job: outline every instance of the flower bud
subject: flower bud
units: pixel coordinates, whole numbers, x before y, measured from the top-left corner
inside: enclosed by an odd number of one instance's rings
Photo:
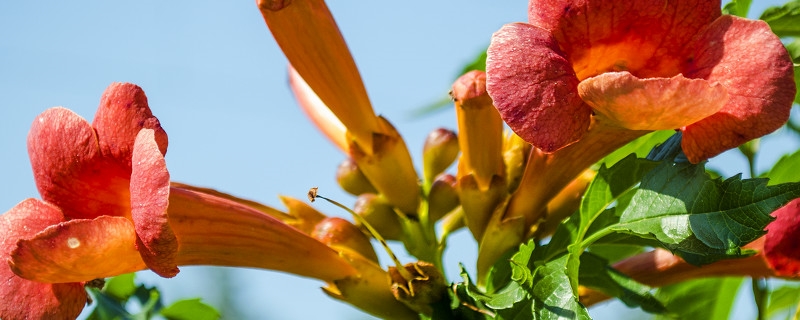
[[[437,177],[432,184],[428,195],[429,209],[429,217],[430,221],[437,221],[449,212],[456,208],[460,203],[456,186],[457,181],[455,177],[449,174],[444,174]]]
[[[472,174],[480,189],[485,191],[492,182],[494,176],[502,177],[505,173],[502,155],[503,129],[503,123],[498,112],[486,90],[486,76],[484,72],[478,71],[471,71],[460,77],[453,85],[451,95],[454,101],[456,111],[459,137],[458,141],[462,152],[458,167],[458,178]]]
[[[425,181],[431,181],[439,174],[443,172],[454,162],[459,152],[459,148],[457,135],[452,131],[444,128],[440,128],[431,132],[426,139],[423,149],[423,168]]]
[[[361,216],[383,237],[388,240],[402,240],[403,234],[401,222],[398,216],[394,211],[393,207],[384,198],[372,193],[366,193],[359,196],[354,206],[354,212]]]
[[[420,260],[419,262],[406,264],[403,269],[412,275],[412,279],[405,279],[397,269],[396,267],[389,267],[389,271],[392,281],[392,292],[396,299],[402,302],[412,309],[422,314],[429,315],[433,314],[433,309],[431,305],[440,301],[446,293],[447,285],[444,278],[439,269],[432,264]]]
[[[508,184],[509,193],[513,193],[518,187],[523,175],[532,146],[514,133],[509,131],[506,134],[503,144],[503,158],[506,169],[506,177]]]
[[[348,221],[337,217],[329,217],[317,224],[314,230],[311,234],[312,237],[334,249],[339,250],[353,251],[372,261],[378,261],[377,256],[370,242],[369,238],[354,225]]]
[[[366,193],[377,193],[376,189],[372,185],[360,169],[354,160],[349,158],[341,162],[337,169],[336,175],[336,179],[340,186],[347,192],[357,196]]]

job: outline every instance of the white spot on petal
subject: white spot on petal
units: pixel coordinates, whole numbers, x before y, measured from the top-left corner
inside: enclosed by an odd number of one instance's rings
[[[72,249],[74,249],[80,246],[81,243],[80,242],[77,238],[71,237],[72,238],[68,238],[67,243],[68,247]]]

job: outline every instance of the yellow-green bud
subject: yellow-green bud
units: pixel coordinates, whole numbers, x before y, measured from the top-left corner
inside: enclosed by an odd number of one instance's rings
[[[429,217],[431,221],[437,221],[443,217],[449,212],[456,208],[460,203],[458,193],[456,189],[457,180],[453,175],[447,174],[443,174],[436,178],[431,186],[428,197],[429,207]]]
[[[373,186],[359,168],[355,161],[349,158],[340,163],[337,169],[336,176],[337,181],[344,190],[349,193],[357,196],[366,193],[377,193],[376,189]]]
[[[311,234],[312,237],[325,244],[337,250],[347,250],[355,252],[372,261],[378,261],[377,256],[372,246],[368,237],[357,227],[348,221],[344,219],[336,217],[329,217],[318,223]]]
[[[365,193],[358,197],[353,209],[357,214],[361,216],[384,238],[388,240],[402,240],[403,234],[400,219],[394,210],[392,205],[385,199],[373,193]]]
[[[426,139],[423,149],[423,168],[425,181],[431,181],[439,174],[443,172],[454,162],[460,150],[456,133],[448,129],[440,128],[431,132]]]

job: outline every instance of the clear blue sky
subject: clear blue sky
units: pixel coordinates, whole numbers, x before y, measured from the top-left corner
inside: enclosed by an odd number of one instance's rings
[[[327,142],[301,113],[287,87],[285,59],[271,37],[253,1],[135,2],[88,1],[79,6],[62,2],[0,2],[0,182],[0,213],[27,197],[38,197],[30,170],[25,143],[28,129],[35,116],[49,107],[62,105],[91,120],[105,86],[116,81],[133,82],[145,88],[152,109],[169,135],[170,144],[167,161],[173,180],[214,188],[281,208],[277,195],[282,194],[304,199],[308,187],[319,186],[321,193],[349,204],[355,200],[339,190],[334,180],[335,167],[345,157]],[[376,112],[389,118],[403,134],[415,160],[419,158],[422,143],[428,132],[440,126],[455,128],[454,116],[450,110],[419,119],[410,119],[411,111],[445,95],[459,68],[488,45],[491,34],[507,22],[525,21],[527,1],[503,1],[413,1],[393,2],[340,0],[328,2],[359,66]],[[164,280],[145,272],[141,278],[162,288],[166,300],[199,296],[216,305],[227,303],[220,293],[226,286],[241,294],[227,299],[246,312],[240,316],[261,319],[339,319],[368,318],[351,307],[329,299],[319,290],[319,282],[267,271],[187,267],[174,279]],[[462,231],[450,242],[456,248],[448,254],[447,266],[450,278],[456,278],[458,260],[473,268],[475,242]],[[733,153],[711,161],[729,175],[746,169],[740,158]],[[317,207],[330,215],[344,215],[338,209],[318,203]],[[766,6],[766,2],[753,4],[756,13]],[[782,146],[784,151],[798,148],[796,144]],[[777,151],[766,156],[771,159],[780,155]]]

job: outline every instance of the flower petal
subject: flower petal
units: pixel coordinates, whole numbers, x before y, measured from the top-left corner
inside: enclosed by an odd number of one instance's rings
[[[727,91],[724,86],[701,79],[688,79],[680,74],[671,78],[654,78],[640,79],[626,72],[608,72],[582,81],[578,86],[578,91],[583,99],[598,115],[606,118],[610,124],[633,130],[664,130],[680,128],[698,121],[715,113],[727,102]]]
[[[70,110],[58,106],[47,110],[38,116],[33,123],[28,136],[28,151],[38,189],[43,199],[61,208],[68,218],[92,218],[101,215],[129,216],[128,178],[130,174],[129,168],[116,162],[104,159],[100,156],[95,132],[87,121]]]
[[[505,170],[502,156],[503,128],[503,123],[486,90],[486,74],[482,71],[473,70],[459,77],[452,86],[451,95],[455,105],[459,135],[458,142],[461,152],[461,157],[458,164],[458,177],[473,174],[481,190],[487,190],[495,175],[504,177]]]
[[[793,77],[793,64],[780,39],[771,32],[767,24],[762,21],[753,21],[731,16],[723,16],[710,25],[689,47],[689,52],[684,74],[690,78],[701,78],[713,82],[718,82],[727,88],[729,98],[727,104],[716,114],[685,128],[682,143],[683,149],[690,161],[695,163],[714,156],[726,150],[776,130],[787,121],[796,90]]]
[[[171,226],[180,242],[178,258],[178,265],[206,265],[251,267],[276,270],[327,281],[332,281],[356,274],[356,270],[334,250],[299,230],[286,224],[275,218],[255,209],[234,201],[199,192],[173,187],[170,191],[169,217]]]
[[[588,128],[591,111],[578,94],[577,89],[578,81],[571,65],[547,31],[527,24],[516,23],[506,25],[493,35],[487,54],[487,89],[503,119],[523,139],[546,152],[553,152],[578,140]]]
[[[570,0],[553,1],[549,0],[531,0],[529,4],[529,20],[531,24],[552,32],[561,49],[569,56],[579,80],[610,71],[628,71],[639,77],[669,77],[678,73],[682,58],[681,53],[686,45],[700,30],[720,16],[720,1],[679,1],[657,0],[634,1]]]
[[[356,65],[330,11],[323,0],[300,0],[286,1],[258,0],[257,3],[264,19],[278,44],[292,65],[321,100],[341,121],[362,147],[371,151],[373,133],[381,131]]]
[[[93,220],[83,219],[76,219],[54,225],[37,234],[33,238],[19,241],[12,253],[9,263],[13,271],[21,277],[41,282],[55,283],[70,282],[80,282],[138,271],[146,268],[135,246],[136,235],[132,223],[127,218],[102,216]]]
[[[142,129],[137,136],[133,147],[132,162],[133,166],[130,185],[132,218],[134,222],[137,237],[136,241],[140,254],[150,269],[164,277],[172,277],[178,273],[176,259],[178,248],[178,241],[169,224],[167,213],[169,202],[170,178],[163,155],[160,151],[156,138],[156,131],[149,129]]]
[[[71,283],[51,284],[31,281],[20,277],[14,274],[6,262],[18,240],[30,237],[49,226],[64,221],[64,216],[57,207],[35,199],[26,199],[4,214],[0,215],[0,319],[43,319],[76,318],[82,310],[86,302],[86,293],[81,283]]]
[[[768,263],[778,276],[800,276],[800,244],[797,240],[800,235],[800,199],[796,199],[771,214],[776,219],[767,226],[767,233],[765,237],[764,248],[764,254]]]
[[[103,156],[113,158],[126,164],[130,167],[131,155],[133,151],[134,141],[141,128],[146,128],[155,130],[156,141],[162,154],[166,154],[168,141],[165,131],[161,128],[160,123],[153,115],[148,105],[147,98],[144,92],[139,86],[129,83],[112,83],[103,94],[92,124],[97,133],[100,149]]]
[[[328,108],[291,65],[289,65],[289,83],[293,93],[299,104],[301,109],[320,131],[336,146],[342,151],[348,153],[348,143],[346,137],[347,129],[332,111]]]

